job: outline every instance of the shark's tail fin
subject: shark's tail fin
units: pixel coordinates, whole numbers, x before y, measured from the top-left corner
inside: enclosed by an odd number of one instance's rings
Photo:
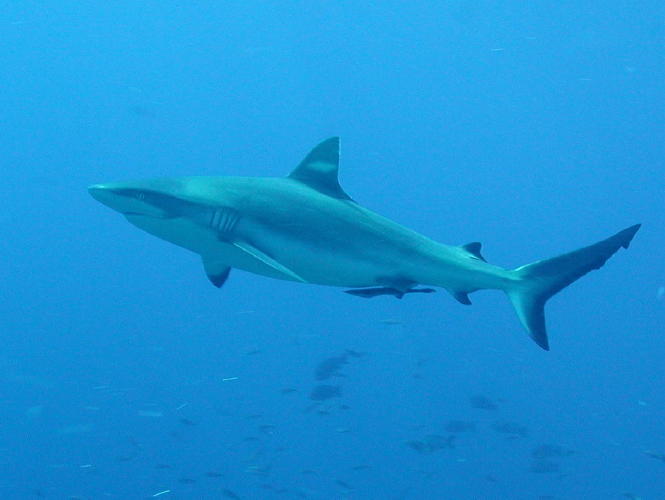
[[[515,280],[513,285],[506,290],[521,322],[533,340],[545,350],[549,350],[544,313],[544,307],[547,300],[561,290],[589,272],[602,267],[607,260],[622,247],[627,248],[640,226],[639,224],[625,229],[606,239],[589,246],[549,259],[538,261],[512,270]]]

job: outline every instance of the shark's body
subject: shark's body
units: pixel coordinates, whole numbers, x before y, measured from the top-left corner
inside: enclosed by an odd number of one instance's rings
[[[318,145],[287,178],[211,177],[189,177],[97,185],[89,187],[92,195],[101,202],[123,213],[131,223],[151,234],[201,255],[207,275],[216,286],[222,286],[232,267],[274,278],[324,285],[355,288],[351,293],[367,297],[384,294],[400,297],[406,293],[432,291],[414,288],[418,284],[446,288],[460,303],[469,304],[468,293],[481,289],[500,289],[509,295],[523,324],[540,347],[548,348],[543,312],[544,301],[556,292],[592,269],[600,267],[620,246],[627,247],[639,226],[633,226],[597,244],[560,257],[509,270],[487,263],[481,255],[479,242],[456,247],[441,244],[358,205],[343,191],[338,182],[339,138],[332,138]]]

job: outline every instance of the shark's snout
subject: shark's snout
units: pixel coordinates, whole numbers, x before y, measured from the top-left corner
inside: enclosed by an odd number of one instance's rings
[[[160,189],[159,181],[130,181],[99,184],[95,184],[88,187],[88,191],[93,198],[112,209],[125,215],[154,217],[159,218],[178,216],[186,207],[186,203],[173,194]]]
[[[115,209],[114,204],[114,200],[118,201],[117,200],[118,196],[114,193],[112,188],[106,184],[95,184],[88,187],[88,191],[91,196],[98,201],[103,204]]]
[[[146,200],[146,194],[143,190],[131,187],[118,183],[107,183],[103,184],[95,184],[88,187],[88,191],[94,199],[114,210],[124,214],[145,215],[161,215],[161,211],[150,205]]]

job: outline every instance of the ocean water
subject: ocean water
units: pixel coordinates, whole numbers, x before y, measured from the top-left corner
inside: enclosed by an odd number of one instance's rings
[[[665,498],[665,263],[665,10],[663,2],[497,2],[465,0],[409,2],[177,2],[173,1],[45,2],[26,0],[0,6],[1,213],[0,390],[0,499],[146,499],[560,499]],[[87,195],[87,185],[105,181],[179,175],[285,176],[315,144],[332,135],[342,136],[341,185],[359,204],[451,246],[480,240],[488,262],[511,268],[590,244],[635,223],[643,223],[631,246],[551,300],[547,308],[551,352],[540,350],[526,335],[502,292],[473,293],[473,307],[462,307],[445,292],[364,299],[330,288],[273,280],[235,270],[221,291],[209,285],[197,256],[140,231]]]

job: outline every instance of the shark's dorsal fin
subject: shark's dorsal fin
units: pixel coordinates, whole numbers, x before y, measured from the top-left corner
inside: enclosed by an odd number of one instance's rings
[[[322,193],[335,198],[350,200],[351,199],[343,190],[339,184],[338,179],[338,173],[340,150],[340,141],[339,137],[332,137],[322,142],[310,151],[310,152],[300,164],[289,174],[289,178],[296,180]]]
[[[469,253],[474,257],[486,262],[486,260],[481,254],[481,242],[472,242],[459,246],[464,250]]]

